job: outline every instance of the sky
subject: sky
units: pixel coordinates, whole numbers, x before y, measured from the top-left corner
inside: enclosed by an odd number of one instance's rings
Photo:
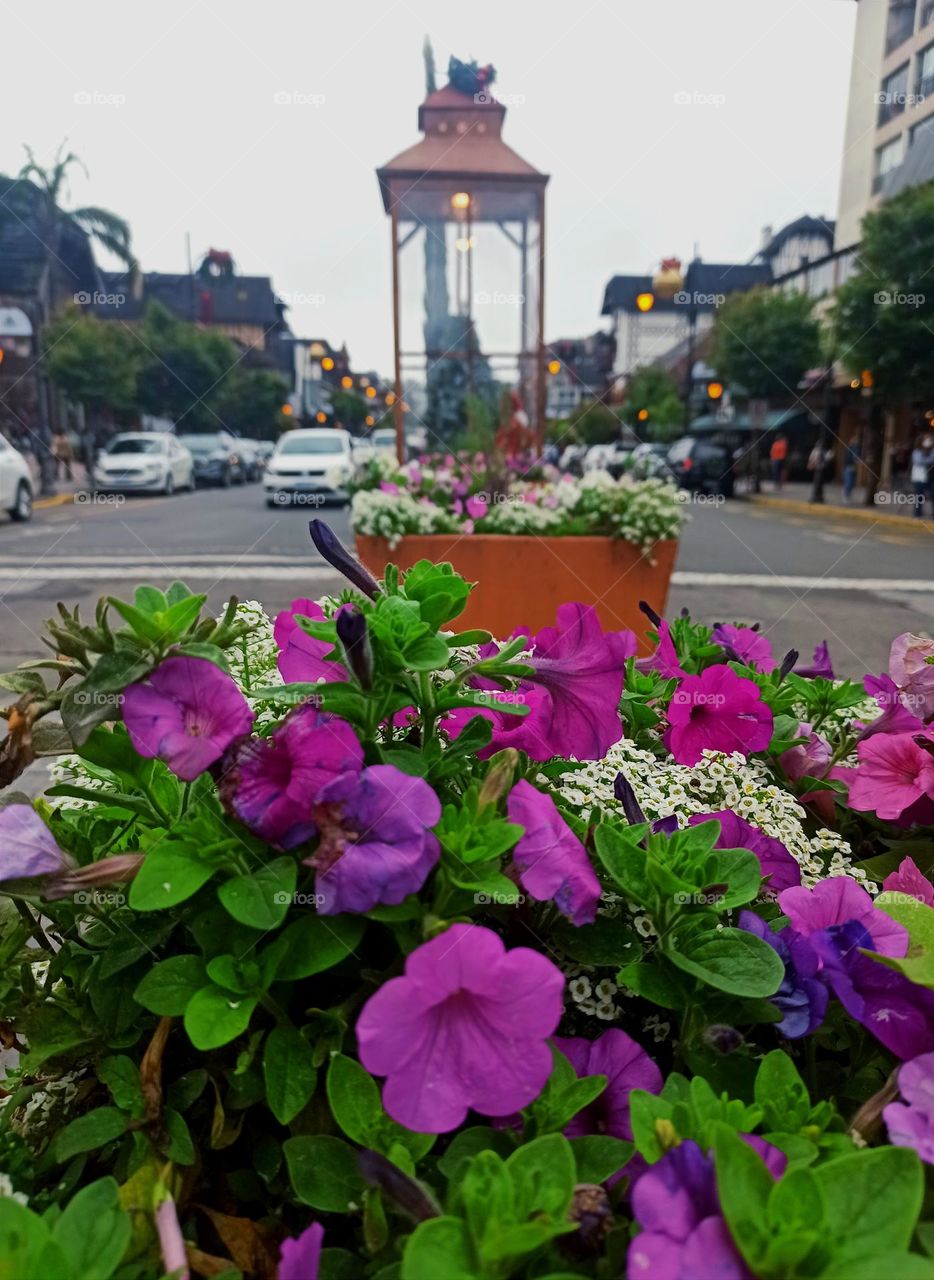
[[[853,0],[459,0],[264,0],[82,0],[34,0],[34,4],[3,6],[0,174],[18,171],[27,142],[44,161],[64,139],[88,169],[71,174],[70,201],[109,208],[131,222],[134,248],[145,270],[186,271],[186,234],[196,262],[209,247],[231,250],[240,273],[271,275],[296,334],[347,343],[355,368],[392,371],[389,229],[373,171],[418,138],[416,112],[425,90],[421,42],[431,35],[441,82],[450,54],[497,66],[497,88],[510,102],[503,137],[521,155],[548,174],[546,338],[582,336],[599,328],[603,288],[612,274],[650,272],[663,256],[746,262],[760,246],[763,226],[778,227],[802,214],[835,216],[856,4]]]

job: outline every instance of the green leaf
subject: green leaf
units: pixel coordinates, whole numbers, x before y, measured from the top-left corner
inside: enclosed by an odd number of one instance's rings
[[[57,1135],[52,1146],[56,1161],[63,1162],[80,1153],[95,1150],[122,1135],[128,1127],[129,1117],[120,1109],[110,1106],[102,1106],[79,1117],[67,1124]]]
[[[686,981],[661,957],[652,960],[628,965],[618,973],[618,982],[652,1003],[668,1009],[680,1009],[685,1006],[688,996],[685,989]]]
[[[765,1254],[768,1237],[766,1214],[769,1198],[774,1186],[774,1179],[757,1153],[724,1125],[719,1123],[715,1129],[714,1147],[717,1185],[721,1207],[735,1242],[754,1272]]]
[[[179,1016],[183,1014],[192,996],[205,985],[206,973],[203,958],[194,954],[173,956],[156,964],[138,985],[134,993],[134,999],[147,1010],[160,1016]]]
[[[356,1061],[342,1054],[332,1056],[326,1083],[328,1100],[335,1119],[342,1130],[351,1140],[365,1147],[375,1145],[376,1134],[384,1114],[377,1084],[365,1069]]]
[[[646,873],[647,855],[640,843],[648,831],[648,824],[620,828],[602,822],[596,829],[594,839],[596,851],[606,871],[619,887],[636,903],[645,904],[650,903],[654,895]]]
[[[909,948],[906,957],[883,957],[874,952],[870,953],[874,959],[901,973],[915,984],[934,989],[934,909],[918,900],[900,892],[882,892],[875,900],[875,904],[894,920],[909,931]]]
[[[73,1271],[64,1250],[50,1238],[48,1226],[38,1215],[8,1196],[2,1196],[0,1200],[0,1279],[5,1280],[59,1280],[80,1280],[80,1273]]]
[[[292,1024],[281,1023],[272,1030],[266,1040],[263,1059],[263,1070],[269,1108],[280,1124],[287,1125],[303,1109],[313,1094],[316,1081],[316,1074],[311,1047]]]
[[[554,1223],[565,1223],[573,1194],[576,1176],[576,1167],[572,1148],[567,1138],[557,1133],[541,1137],[518,1148],[505,1163],[511,1177],[515,1193],[516,1215],[521,1220],[533,1216],[544,1217]]]
[[[595,922],[578,927],[563,919],[552,927],[552,935],[556,943],[566,955],[584,965],[619,967],[635,963],[643,953],[638,933],[621,918],[599,916]]]
[[[365,922],[358,917],[342,915],[331,917],[323,917],[309,913],[291,923],[264,953],[264,957],[272,950],[278,958],[275,967],[276,980],[296,981],[330,969],[354,953],[365,929]]]
[[[633,1155],[634,1143],[606,1135],[587,1135],[569,1139],[576,1166],[576,1183],[595,1184],[605,1182],[623,1167]]]
[[[450,563],[444,562],[436,564],[428,560],[421,560],[406,572],[403,585],[406,598],[418,601],[421,618],[435,630],[461,613],[465,606],[472,586],[454,570]]]
[[[194,1164],[196,1157],[196,1151],[187,1125],[183,1117],[175,1110],[171,1108],[166,1108],[164,1116],[165,1125],[168,1141],[165,1151],[166,1158],[177,1164],[185,1165]]]
[[[492,1150],[504,1158],[514,1149],[514,1143],[504,1131],[495,1130],[486,1126],[473,1126],[456,1132],[444,1153],[437,1161],[438,1170],[450,1181],[458,1180],[466,1163],[481,1150]]]
[[[249,874],[234,877],[221,884],[218,890],[218,897],[231,916],[240,923],[265,931],[276,928],[284,919],[293,900],[297,876],[297,864],[291,856],[283,855]]]
[[[404,651],[405,664],[412,670],[418,672],[427,672],[446,669],[450,664],[450,651],[439,635],[425,635],[407,645]]]
[[[921,1209],[924,1192],[923,1167],[916,1153],[908,1148],[886,1147],[866,1150],[836,1158],[815,1168],[812,1173],[821,1188],[827,1207],[827,1229],[834,1267],[839,1268],[846,1262],[856,1263],[868,1256],[907,1251]]]
[[[185,1009],[184,1024],[190,1040],[196,1049],[207,1050],[217,1048],[230,1042],[246,1030],[258,1000],[253,996],[236,996],[214,985],[209,985],[202,988],[191,997]]]
[[[302,1203],[325,1212],[349,1213],[351,1204],[361,1205],[364,1186],[357,1167],[356,1153],[348,1144],[337,1138],[327,1135],[303,1136],[288,1138],[283,1146],[292,1186],[298,1198]]]
[[[403,1280],[477,1280],[478,1272],[474,1264],[466,1225],[460,1218],[444,1216],[421,1222],[406,1242],[403,1256],[401,1274]]]
[[[108,1280],[118,1266],[130,1240],[131,1228],[129,1215],[121,1208],[118,1197],[118,1185],[113,1178],[107,1177],[92,1183],[76,1193],[52,1227],[52,1237],[68,1258],[71,1274],[84,1280]]]
[[[810,1109],[809,1093],[791,1057],[782,1050],[778,1049],[770,1052],[761,1062],[755,1079],[755,1100],[762,1107],[764,1122],[768,1128],[793,1133],[806,1122]]]
[[[195,844],[182,841],[173,841],[158,845],[147,854],[130,888],[130,906],[136,911],[154,911],[177,905],[193,896],[214,874],[220,864],[220,859],[216,857],[204,858]]]
[[[765,997],[776,993],[784,977],[783,963],[777,953],[764,942],[746,931],[732,927],[712,930],[708,918],[692,917],[685,921],[685,927],[676,928],[672,941],[665,954],[674,965],[711,986],[734,995],[749,997]]]
[[[144,1112],[144,1105],[140,1081],[139,1069],[129,1056],[116,1055],[102,1059],[97,1068],[97,1076],[109,1089],[115,1105],[135,1118],[141,1118]]]

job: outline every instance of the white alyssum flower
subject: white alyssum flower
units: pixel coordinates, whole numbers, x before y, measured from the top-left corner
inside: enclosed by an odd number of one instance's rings
[[[351,511],[355,533],[386,538],[393,549],[406,534],[454,533],[461,530],[462,522],[455,516],[430,501],[417,501],[405,492],[388,493],[376,489],[357,491],[352,498]]]

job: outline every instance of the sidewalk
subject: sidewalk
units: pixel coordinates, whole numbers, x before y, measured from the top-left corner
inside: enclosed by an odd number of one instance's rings
[[[84,493],[89,491],[85,468],[80,463],[73,463],[73,479],[56,479],[54,483],[55,493],[51,495],[40,496],[40,479],[38,469],[30,458],[30,467],[33,479],[33,491],[36,496],[33,505],[34,510],[39,510],[74,503],[76,493]]]
[[[824,485],[824,504],[810,502],[812,486],[810,482],[788,482],[777,492],[771,481],[764,481],[762,493],[745,493],[746,500],[757,505],[812,516],[836,519],[841,518],[930,531],[934,517],[934,509],[926,502],[922,519],[915,516],[915,495],[902,490],[879,490],[872,506],[864,506],[865,489],[857,487],[849,504],[845,501],[841,484],[829,483]]]

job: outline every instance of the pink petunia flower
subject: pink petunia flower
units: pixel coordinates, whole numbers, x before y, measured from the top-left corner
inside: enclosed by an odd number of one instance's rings
[[[313,1223],[297,1237],[284,1239],[280,1246],[279,1262],[276,1274],[276,1280],[318,1280],[321,1253],[324,1235],[324,1227],[319,1223]]]
[[[739,676],[726,665],[713,665],[699,675],[685,676],[676,689],[668,709],[669,728],[664,735],[663,741],[678,764],[692,766],[699,762],[705,749],[729,753],[740,752],[745,756],[766,748],[772,737],[773,716],[769,707],[762,701],[758,687],[754,682]]]
[[[896,821],[904,825],[934,821],[934,757],[917,743],[913,733],[888,734],[882,733],[860,741],[857,748],[858,765],[849,790],[849,804],[855,810],[872,812],[882,819]]]
[[[830,928],[855,922],[862,926],[870,936],[873,948],[883,955],[901,957],[907,953],[909,937],[907,930],[883,911],[877,908],[868,892],[848,876],[836,876],[820,881],[811,889],[801,886],[785,889],[778,896],[779,905],[795,931],[805,937]]]
[[[554,900],[559,910],[578,926],[594,922],[601,893],[600,885],[583,845],[561,816],[552,798],[539,791],[523,778],[512,788],[507,801],[508,820],[526,828],[512,853],[522,887],[537,901]]]
[[[218,760],[224,752],[236,739],[249,732],[254,716],[242,693],[232,678],[209,660],[195,657],[172,657],[161,663],[145,682],[131,685],[124,692],[122,712],[134,749],[143,758],[161,758],[175,775],[186,781],[192,781]]]
[[[70,864],[43,820],[29,804],[13,803],[0,809],[0,882],[44,875],[62,873]]]
[[[465,508],[467,516],[474,520],[482,519],[487,513],[487,503],[482,497],[474,495],[466,498],[465,503]]]
[[[934,907],[934,886],[928,878],[924,876],[911,857],[905,857],[895,872],[890,873],[883,881],[883,890],[889,892],[897,892],[914,898],[928,906]]]
[[[320,606],[313,600],[300,598],[292,601],[288,609],[280,612],[275,619],[274,640],[279,647],[278,668],[285,683],[317,682],[323,680],[327,682],[346,681],[349,677],[341,662],[326,660],[326,655],[334,652],[334,647],[325,641],[315,639],[302,629],[296,618],[303,616],[315,621],[323,621],[325,616]]]
[[[925,1053],[903,1063],[898,1070],[898,1088],[903,1100],[889,1104],[882,1110],[890,1142],[894,1145],[912,1148],[927,1164],[934,1164],[934,1053]]]
[[[889,672],[900,692],[903,703],[923,720],[934,715],[934,666],[926,660],[934,655],[934,640],[909,633],[904,633],[893,640],[890,650]]]
[[[903,701],[901,692],[889,675],[883,674],[878,676],[866,675],[863,681],[865,692],[874,697],[882,711],[881,715],[869,722],[861,731],[858,736],[860,742],[881,733],[893,734],[923,732],[924,728],[923,721],[910,711]]]
[[[258,836],[283,848],[292,848],[311,837],[315,830],[311,809],[325,785],[348,770],[358,774],[362,768],[363,750],[350,725],[307,704],[295,708],[269,737],[246,739],[225,761],[225,771],[218,790],[226,808]]]
[[[501,938],[488,928],[459,923],[415,949],[406,960],[404,976],[390,979],[367,1001],[356,1024],[359,1059],[370,1073],[387,1077],[381,1097],[388,1115],[414,1132],[441,1133],[456,1129],[464,1120],[470,1107],[487,1116],[509,1116],[527,1106],[542,1090],[552,1070],[552,1057],[547,1042],[562,1016],[564,976],[542,953],[521,946],[507,951]]]
[[[554,1037],[553,1043],[570,1061],[578,1076],[603,1075],[607,1076],[607,1086],[597,1098],[570,1120],[564,1131],[567,1137],[604,1134],[627,1140],[633,1139],[630,1117],[630,1094],[635,1088],[656,1094],[661,1090],[663,1078],[659,1067],[640,1045],[621,1030],[612,1028],[593,1041],[580,1037]]]
[[[636,660],[636,669],[643,672],[654,670],[665,678],[681,678],[686,674],[680,665],[676,648],[672,639],[670,624],[662,618],[657,625],[658,644],[654,653],[645,658]]]
[[[765,834],[761,829],[746,821],[731,810],[723,810],[715,812],[696,814],[689,818],[689,826],[713,820],[719,820],[721,831],[714,847],[718,849],[748,849],[756,855],[762,870],[764,891],[771,891],[772,896],[779,891],[800,884],[801,880],[800,865],[781,841]]]
[[[821,735],[814,733],[810,724],[805,722],[799,722],[795,736],[807,740],[788,749],[779,756],[779,763],[790,781],[797,781],[805,777],[824,778],[830,766],[831,754],[830,744]]]
[[[747,627],[739,627],[729,624],[718,624],[713,630],[711,637],[712,641],[727,650],[730,657],[761,672],[766,673],[773,671],[777,665],[772,652],[771,644],[767,638],[755,629]]]

